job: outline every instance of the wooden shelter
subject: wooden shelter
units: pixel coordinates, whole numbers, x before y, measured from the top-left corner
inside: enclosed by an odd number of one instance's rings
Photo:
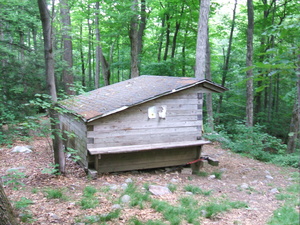
[[[210,143],[202,139],[203,120],[202,119],[203,93],[211,92],[220,93],[227,89],[207,80],[200,80],[195,78],[183,77],[150,76],[144,75],[97,89],[81,95],[70,98],[59,103],[61,107],[65,108],[68,112],[59,116],[62,123],[62,130],[74,133],[74,138],[66,138],[65,146],[77,150],[81,159],[80,163],[89,170],[95,170],[99,173],[142,169],[181,165],[200,158],[201,152],[201,146]]]

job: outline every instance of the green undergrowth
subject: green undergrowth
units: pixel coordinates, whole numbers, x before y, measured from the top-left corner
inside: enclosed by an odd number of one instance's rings
[[[299,196],[300,190],[300,184],[299,173],[293,173],[291,177],[293,181],[293,184],[292,184],[278,194],[276,196],[277,199],[283,201],[283,205],[276,210],[274,212],[268,224],[273,225],[279,225],[283,224],[290,225],[298,225],[300,220],[300,216],[299,212],[300,202]]]
[[[281,139],[275,137],[270,135],[263,131],[264,127],[257,125],[252,127],[248,127],[241,122],[237,122],[231,126],[230,129],[226,129],[224,126],[216,127],[216,131],[205,135],[207,139],[221,143],[222,147],[230,149],[234,152],[265,162],[269,162],[277,165],[284,166],[299,167],[299,157],[300,149],[297,150],[297,152],[290,154],[286,153],[287,147],[285,144],[283,144]]]
[[[81,198],[77,204],[80,205],[81,209],[85,209],[83,210],[95,208],[99,205],[99,201],[96,197],[95,194],[97,193],[97,189],[95,187],[91,186],[86,186],[83,191],[83,197]]]

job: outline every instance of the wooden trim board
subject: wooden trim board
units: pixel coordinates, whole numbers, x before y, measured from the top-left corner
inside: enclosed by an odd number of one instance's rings
[[[200,140],[196,141],[186,141],[180,142],[160,143],[141,145],[119,146],[110,147],[88,148],[88,150],[91,155],[104,154],[110,154],[127,153],[131,152],[144,151],[158,149],[168,149],[184,147],[201,146],[207,144],[211,144],[211,142],[209,141]]]

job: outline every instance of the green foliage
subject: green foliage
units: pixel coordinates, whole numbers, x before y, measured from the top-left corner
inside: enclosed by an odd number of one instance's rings
[[[103,222],[112,221],[113,219],[117,219],[120,215],[120,209],[116,210],[107,214],[100,215],[86,216],[85,217],[83,220],[84,223],[87,224],[92,224],[96,223],[99,224]]]
[[[95,187],[91,186],[86,186],[83,191],[83,197],[78,203],[81,207],[83,209],[88,209],[97,207],[99,205],[99,201],[96,197],[95,195],[97,191],[97,189]]]
[[[66,198],[65,194],[64,196],[63,190],[59,188],[60,189],[57,189],[49,188],[44,191],[46,193],[46,197],[49,199],[60,199],[65,200]]]
[[[27,176],[22,172],[21,172],[17,169],[12,169],[7,172],[7,175],[3,176],[2,177],[2,178],[4,185],[12,186],[14,190],[18,190],[20,186],[25,186],[25,184],[21,181]]]
[[[42,171],[43,174],[48,174],[57,175],[61,174],[59,172],[59,165],[57,164],[49,164],[49,168],[44,168]]]
[[[95,187],[91,186],[86,186],[83,191],[84,194],[82,195],[85,197],[93,197],[97,191],[97,189]]]
[[[245,202],[237,201],[232,201],[224,200],[219,202],[217,201],[216,201],[208,203],[201,207],[202,208],[200,209],[205,211],[205,217],[207,218],[211,218],[215,217],[219,213],[227,211],[231,209],[243,208],[247,208],[248,206]]]
[[[89,209],[96,208],[99,204],[99,200],[93,197],[83,197],[78,203],[81,207],[81,209]]]
[[[31,204],[33,204],[33,201],[25,197],[21,197],[21,198],[20,200],[15,202],[14,205],[15,208],[18,209],[22,209],[26,208]]]
[[[131,220],[130,218],[129,225],[165,225],[167,224],[159,220],[149,220],[145,222],[143,222],[139,220],[136,218],[132,218]]]
[[[167,184],[169,185],[167,186],[172,193],[173,193],[177,190],[177,186],[175,184],[169,183],[171,184]]]
[[[267,162],[271,162],[275,164],[283,166],[299,167],[299,161],[298,152],[291,154],[286,153],[287,146],[281,142],[282,140],[272,136],[269,134],[262,131],[264,127],[257,124],[253,127],[246,127],[242,122],[238,122],[232,125],[230,130],[226,132],[224,126],[217,127],[218,130],[223,130],[219,133],[213,133],[204,136],[213,141],[217,141],[221,143],[222,147],[226,148],[230,148],[234,152],[249,156],[261,161]]]
[[[191,192],[194,194],[200,194],[205,196],[209,196],[210,195],[212,191],[211,190],[209,191],[205,191],[200,188],[201,187],[190,185],[186,185],[184,188],[186,191]]]
[[[35,221],[35,219],[33,219],[33,216],[31,212],[26,210],[25,210],[21,213],[20,213],[19,217],[21,221],[21,222],[26,223],[31,223]]]
[[[283,206],[275,211],[272,218],[271,219],[268,224],[273,225],[279,225],[283,224],[294,225],[298,225],[299,223],[299,212],[296,211],[295,207],[287,206]]]
[[[124,194],[126,194],[130,196],[131,198],[130,202],[130,206],[135,207],[135,206],[139,206],[142,210],[144,207],[144,202],[149,200],[150,199],[149,194],[148,192],[144,193],[137,191],[137,186],[132,182],[130,182],[125,190],[124,189]]]

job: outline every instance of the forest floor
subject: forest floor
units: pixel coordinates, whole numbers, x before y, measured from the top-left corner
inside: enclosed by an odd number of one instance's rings
[[[266,224],[272,216],[275,210],[281,206],[284,202],[275,197],[280,193],[284,193],[289,186],[294,184],[298,170],[293,168],[284,168],[250,159],[221,148],[218,144],[204,146],[203,154],[217,159],[221,162],[217,168],[206,164],[198,175],[182,174],[179,167],[115,173],[99,175],[97,179],[91,179],[87,177],[83,169],[71,160],[67,161],[67,174],[63,176],[55,176],[44,171],[53,161],[53,156],[46,138],[36,138],[30,142],[16,142],[13,146],[0,148],[0,175],[4,183],[5,192],[15,207],[17,216],[24,221],[20,224],[129,224],[177,224],[171,220],[178,217],[181,224],[216,224],[259,225]],[[148,195],[147,187],[151,184],[169,187],[173,193],[161,196]],[[12,147],[17,145],[33,145],[33,153],[12,153]],[[215,202],[224,209],[214,211],[212,216],[206,216],[211,208],[203,206],[216,206]],[[84,191],[88,186],[97,190],[89,197]],[[121,200],[126,191],[131,198],[128,204]],[[245,202],[247,207],[233,207],[234,202]],[[132,182],[136,188],[133,193],[125,190]],[[55,190],[61,194],[50,196]],[[168,216],[172,211],[176,213],[172,217]],[[184,203],[184,199],[190,202]],[[133,200],[137,202],[133,205]],[[191,212],[195,214],[187,214]]]

